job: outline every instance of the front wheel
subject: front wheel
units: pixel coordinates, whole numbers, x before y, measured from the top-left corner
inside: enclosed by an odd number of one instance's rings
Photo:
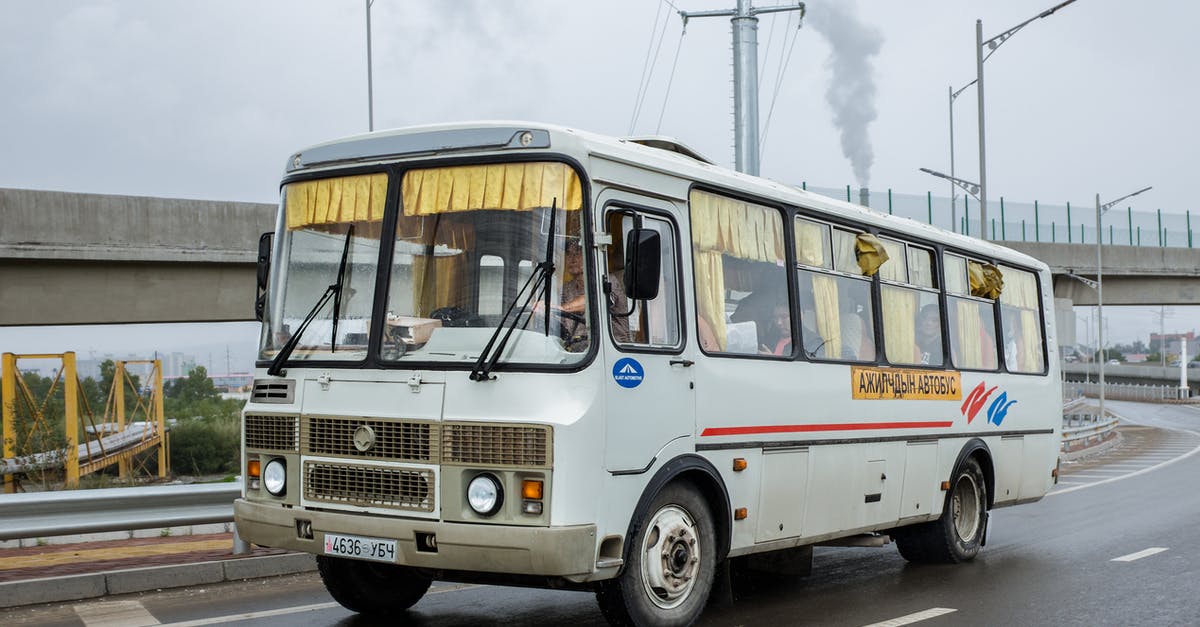
[[[632,549],[622,572],[617,578],[602,583],[597,592],[597,600],[606,619],[613,625],[653,626],[684,626],[693,624],[703,611],[712,587],[717,559],[714,520],[705,500],[692,485],[678,482],[667,486],[652,501],[646,517],[639,521],[630,538]]]
[[[382,616],[407,609],[420,600],[431,585],[431,580],[415,573],[410,569],[401,566],[317,555],[316,559],[319,573],[328,593],[343,607],[361,614]]]
[[[910,562],[933,563],[957,563],[971,560],[978,554],[985,531],[987,516],[987,486],[981,466],[974,457],[965,460],[956,471],[948,493],[942,515],[938,520],[896,530],[894,537],[901,555]]]

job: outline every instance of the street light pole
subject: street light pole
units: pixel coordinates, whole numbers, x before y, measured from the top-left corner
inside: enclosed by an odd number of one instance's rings
[[[1127,199],[1153,189],[1149,186],[1101,205],[1099,193],[1096,194],[1096,249],[1097,267],[1096,282],[1097,300],[1098,336],[1097,340],[1100,357],[1098,373],[1099,393],[1099,417],[1102,421],[1105,416],[1104,402],[1105,398],[1105,367],[1107,359],[1104,349],[1102,254],[1102,218],[1103,214],[1117,204]]]
[[[374,0],[365,0],[366,28],[367,67],[368,89],[368,102],[369,124],[369,131],[373,131],[374,126],[373,121],[373,83],[371,31],[371,7]]]
[[[987,204],[986,181],[985,142],[984,86],[983,63],[1010,37],[1025,26],[1034,21],[1051,15],[1076,0],[1067,0],[1011,28],[988,40],[983,40],[981,19],[976,22],[976,40],[977,84],[979,140],[979,161],[980,173],[979,177],[980,223],[980,232],[984,240],[989,239],[987,228]],[[983,50],[985,46],[989,49],[986,55]]]
[[[953,114],[953,108],[955,99],[972,85],[976,83],[975,79],[961,88],[955,91],[952,86],[948,87],[949,99],[949,128],[950,150],[950,176],[952,180],[955,176],[954,129]],[[951,193],[950,197],[951,211],[951,231],[957,232],[956,194],[955,185],[951,180],[950,185]]]

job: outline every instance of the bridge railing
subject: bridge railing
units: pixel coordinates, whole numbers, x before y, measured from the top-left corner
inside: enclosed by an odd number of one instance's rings
[[[1079,202],[1013,202],[1001,197],[988,203],[990,240],[1056,243],[1096,243],[1095,199]],[[1138,211],[1126,206],[1122,212],[1118,207],[1106,215],[1102,235],[1105,244],[1152,247],[1200,247],[1200,233],[1195,238],[1189,212]],[[898,215],[968,235],[979,237],[979,206],[976,200],[964,194],[958,196],[952,213],[950,198],[927,192],[923,194],[894,193],[891,189],[869,192],[869,206],[877,211]],[[801,186],[815,193],[856,203],[861,201],[859,189],[848,186],[835,188],[810,186],[805,183]],[[1196,227],[1200,228],[1199,215]]]
[[[1187,400],[1186,392],[1181,393],[1179,386],[1161,385],[1146,385],[1115,383],[1105,383],[1105,398],[1112,400],[1121,400],[1147,402],[1162,402]],[[1099,383],[1093,383],[1066,382],[1064,386],[1064,396],[1069,388],[1073,394],[1094,398],[1098,397],[1100,388]]]

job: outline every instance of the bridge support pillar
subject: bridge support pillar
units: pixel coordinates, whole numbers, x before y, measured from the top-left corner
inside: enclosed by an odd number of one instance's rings
[[[1068,298],[1054,298],[1054,309],[1057,337],[1060,354],[1049,356],[1053,358],[1061,358],[1061,352],[1066,347],[1074,348],[1077,344],[1076,335],[1076,318],[1073,309],[1073,300]]]

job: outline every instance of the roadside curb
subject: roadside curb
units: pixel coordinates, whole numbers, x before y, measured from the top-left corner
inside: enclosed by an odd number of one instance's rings
[[[159,566],[0,583],[0,608],[70,601],[128,593],[267,577],[314,571],[316,567],[314,555],[301,553],[285,554],[175,565]]]

